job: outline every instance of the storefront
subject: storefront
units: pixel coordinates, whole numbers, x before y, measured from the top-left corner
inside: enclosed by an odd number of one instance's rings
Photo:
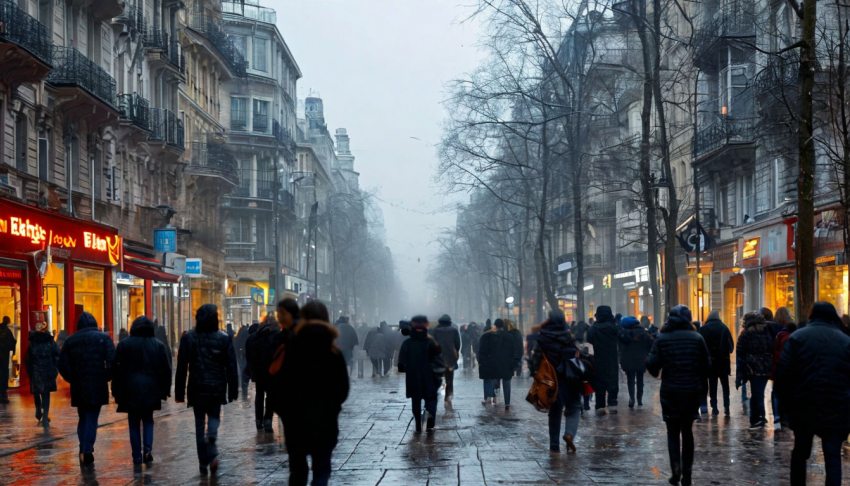
[[[818,257],[816,260],[817,270],[817,287],[818,293],[817,300],[819,301],[832,303],[840,316],[850,314],[847,303],[848,295],[848,265],[844,263],[844,253]]]
[[[29,331],[33,330],[37,321],[46,321],[55,338],[64,337],[75,332],[77,318],[83,312],[91,313],[105,332],[113,334],[113,318],[112,283],[113,269],[122,264],[122,241],[114,228],[68,217],[0,198],[0,312],[9,317],[19,345],[10,364],[10,384],[17,387],[28,382],[22,372],[21,357],[26,353]]]
[[[118,273],[116,278],[117,314],[120,325],[129,331],[131,323],[139,316],[146,315],[157,324],[164,327],[170,343],[174,345],[176,341],[170,338],[176,334],[173,323],[176,319],[175,297],[180,279],[179,275],[163,272],[163,264],[156,259],[134,251],[124,251],[124,271]]]

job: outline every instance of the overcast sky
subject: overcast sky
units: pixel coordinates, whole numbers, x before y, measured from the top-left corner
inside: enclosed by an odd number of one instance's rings
[[[326,122],[332,134],[339,127],[347,128],[362,189],[377,190],[384,215],[388,242],[413,305],[410,314],[424,310],[428,264],[436,253],[436,245],[430,244],[442,229],[455,225],[455,214],[450,211],[431,213],[451,205],[458,198],[445,196],[445,190],[433,182],[437,162],[434,145],[440,140],[445,83],[475,69],[482,55],[476,47],[479,32],[475,24],[463,21],[470,11],[456,0],[302,0],[296,1],[262,0],[262,4],[277,10],[278,27],[302,70],[303,77],[298,83],[299,100],[315,94],[323,98]]]

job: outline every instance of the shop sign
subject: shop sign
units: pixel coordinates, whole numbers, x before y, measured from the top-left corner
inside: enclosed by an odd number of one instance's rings
[[[644,266],[636,269],[637,277],[637,282],[649,282],[649,268],[648,266]]]
[[[185,258],[185,273],[188,275],[202,275],[202,259],[198,258]]]
[[[252,287],[251,290],[251,299],[255,302],[261,305],[265,303],[264,298],[264,291],[262,288]]]
[[[742,252],[742,258],[743,262],[748,263],[758,260],[760,255],[760,237],[756,237],[745,240],[744,245]]]
[[[836,265],[837,261],[837,255],[833,254],[831,255],[827,255],[816,258],[815,262],[817,266],[825,267],[826,266],[831,266]]]
[[[22,277],[22,271],[18,269],[14,269],[0,268],[0,279],[9,279],[20,280]]]
[[[173,228],[154,229],[154,250],[157,252],[176,252],[176,229]]]
[[[635,271],[631,270],[633,271],[627,271],[615,274],[614,275],[614,279],[633,278],[635,277]]]
[[[604,289],[610,289],[612,285],[612,278],[611,274],[606,274],[608,275],[603,276],[602,284]]]

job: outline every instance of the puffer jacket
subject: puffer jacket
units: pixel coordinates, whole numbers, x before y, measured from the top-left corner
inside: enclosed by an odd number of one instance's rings
[[[130,336],[118,344],[114,366],[114,375],[112,383],[112,394],[118,404],[118,413],[140,413],[161,409],[161,401],[170,397],[172,378],[168,348],[156,338],[153,323],[144,315],[134,321],[131,327]]]
[[[588,329],[587,334],[586,341],[594,346],[594,355],[597,380],[603,380],[609,384],[616,383],[619,377],[618,364],[619,364],[618,347],[620,328],[614,320],[614,317],[610,313],[604,316],[600,315],[598,320]]]
[[[731,372],[731,367],[730,356],[734,349],[734,341],[731,333],[725,324],[718,319],[710,319],[700,328],[699,332],[703,337],[709,350],[713,368],[712,371],[715,376],[728,376]]]
[[[370,331],[366,338],[365,349],[370,359],[384,359],[392,356],[388,354],[387,349],[386,336],[381,328],[377,327]]]
[[[25,365],[30,381],[30,392],[34,394],[56,392],[56,382],[60,352],[59,347],[48,332],[30,331],[29,336],[29,345],[25,359]]]
[[[245,347],[246,358],[250,372],[251,381],[263,385],[267,385],[270,377],[269,368],[272,362],[274,355],[280,344],[280,326],[274,321],[265,321],[256,332],[248,337]]]
[[[115,347],[109,335],[98,330],[97,323],[94,317],[88,312],[83,312],[77,320],[77,331],[67,338],[61,350],[58,369],[63,378],[70,384],[72,406],[85,408],[102,406],[109,403],[109,388],[108,384],[111,379],[111,368],[115,358]]]
[[[652,376],[657,377],[662,373],[661,378],[662,382],[660,392],[662,396],[672,396],[691,393],[703,393],[706,380],[711,368],[711,363],[708,350],[703,338],[695,331],[690,319],[677,316],[671,310],[671,315],[655,340],[650,353],[646,361],[647,369]]]
[[[746,381],[753,377],[769,377],[772,370],[773,340],[763,318],[745,321],[745,327],[738,339],[737,352],[736,382]]]
[[[182,336],[179,347],[175,380],[175,400],[182,403],[188,395],[188,406],[192,406],[196,401],[209,400],[223,404],[236,399],[238,395],[238,381],[236,359],[232,340],[225,333],[218,330],[217,308],[210,304],[205,304],[196,312],[196,327]]]
[[[646,371],[646,358],[650,351],[652,346],[652,339],[645,328],[641,327],[637,319],[633,317],[624,317],[621,322],[622,331],[619,336],[620,343],[622,351],[621,358],[621,368],[625,371],[630,371],[642,373]]]
[[[443,361],[447,367],[456,368],[457,366],[459,353],[461,346],[461,341],[460,334],[456,326],[450,322],[441,321],[432,333],[442,352]]]
[[[484,333],[480,340],[479,351],[479,379],[497,379],[506,380],[510,379],[513,375],[516,363],[522,358],[521,350],[518,354],[513,336],[508,331],[493,331]]]

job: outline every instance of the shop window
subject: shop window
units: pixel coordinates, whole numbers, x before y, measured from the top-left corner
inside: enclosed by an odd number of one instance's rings
[[[848,289],[848,265],[835,266],[823,267],[818,268],[818,301],[833,303],[839,315],[849,314],[847,305]]]
[[[792,268],[773,271],[767,271],[765,274],[765,306],[774,311],[780,307],[786,307],[792,315],[795,315],[795,270]]]
[[[7,354],[3,356],[3,360],[0,360],[0,366],[8,368],[8,387],[18,387],[20,383],[21,355],[20,351],[21,341],[21,303],[22,297],[19,284],[12,282],[4,282],[0,281],[0,319],[9,319],[8,327],[11,331],[18,342],[11,357]]]
[[[125,273],[118,273],[116,281],[118,288],[118,308],[119,322],[116,327],[124,329],[129,332],[133,321],[137,318],[145,314],[145,303],[144,280]],[[117,341],[118,337],[118,333],[114,333],[113,338]]]
[[[64,264],[58,263],[51,263],[49,266],[44,278],[42,288],[43,303],[44,307],[43,310],[47,312],[48,328],[54,333],[54,337],[58,337],[59,333],[63,332],[68,333],[65,324],[65,310],[64,306],[65,286],[65,268]]]
[[[74,298],[77,309],[82,312],[88,312],[94,316],[100,328],[104,328],[106,324],[104,318],[104,274],[103,270],[80,267],[74,268]]]

